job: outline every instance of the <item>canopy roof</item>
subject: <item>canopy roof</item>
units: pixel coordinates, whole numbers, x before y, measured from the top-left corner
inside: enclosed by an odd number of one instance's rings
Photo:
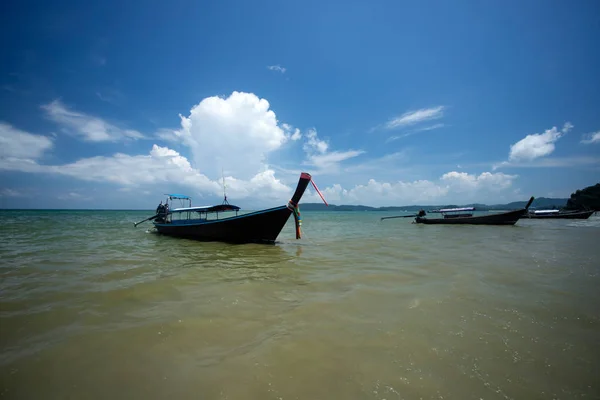
[[[439,211],[440,213],[449,212],[468,211],[473,211],[476,209],[473,207],[465,207],[461,208],[457,208],[441,209]]]
[[[188,207],[171,209],[170,212],[174,213],[175,212],[208,212],[231,211],[236,211],[240,210],[240,207],[228,204],[223,204],[219,205],[207,206],[192,207]]]
[[[186,195],[178,194],[164,194],[168,196],[169,196],[170,199],[183,199],[188,200],[192,198]]]

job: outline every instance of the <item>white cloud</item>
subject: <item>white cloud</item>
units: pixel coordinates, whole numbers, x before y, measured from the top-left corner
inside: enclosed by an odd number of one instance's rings
[[[514,200],[514,192],[510,192],[513,183],[517,176],[498,173],[485,172],[478,175],[474,175],[461,172],[452,171],[443,175],[436,181],[425,180],[387,182],[380,182],[371,178],[366,184],[358,185],[348,189],[339,184],[334,184],[321,190],[327,201],[333,204],[359,204],[375,206],[396,206],[416,204],[446,204],[451,203],[462,204],[481,201],[491,203]],[[320,198],[311,190],[303,199],[303,202],[320,202]]]
[[[50,103],[42,106],[42,108],[46,113],[47,117],[61,126],[64,132],[77,136],[87,141],[94,142],[114,142],[126,139],[141,139],[144,137],[140,132],[130,129],[122,129],[100,118],[68,109],[60,100],[55,100]]]
[[[113,155],[84,158],[64,165],[40,165],[37,160],[53,145],[49,138],[29,134],[34,144],[18,148],[22,158],[3,157],[0,168],[36,173],[46,173],[67,176],[81,180],[115,184],[115,191],[131,189],[134,193],[143,193],[150,188],[161,193],[178,184],[193,197],[215,198],[222,196],[221,167],[224,171],[228,197],[235,203],[245,200],[261,206],[286,204],[298,179],[297,171],[277,175],[268,163],[269,155],[279,150],[287,143],[301,141],[306,156],[302,163],[315,169],[312,173],[317,176],[341,171],[345,162],[365,153],[356,149],[334,150],[328,141],[319,137],[315,128],[302,133],[299,129],[278,121],[268,102],[251,93],[233,92],[229,97],[208,97],[192,108],[188,116],[181,116],[181,128],[176,130],[161,129],[155,135],[190,149],[192,160],[171,148],[155,144],[148,153],[133,155],[118,153]],[[342,203],[377,205],[399,205],[419,202],[426,203],[464,202],[473,199],[484,202],[487,193],[493,193],[496,200],[508,192],[516,176],[486,172],[479,175],[474,175],[452,171],[435,180],[410,180],[394,182],[367,178],[380,175],[381,165],[393,167],[396,175],[398,163],[405,161],[406,154],[401,152],[374,159],[366,164],[368,175],[358,179],[364,184],[343,186],[337,182],[322,190],[328,201]],[[62,125],[91,135],[93,130],[81,128],[81,121],[98,121],[98,118],[70,111],[59,103],[53,102],[45,108]],[[124,135],[106,128],[103,134],[94,133],[96,141]],[[361,164],[348,165],[344,170],[361,169]],[[317,195],[313,192],[308,192],[305,202]],[[16,130],[0,126],[2,132]]]
[[[296,141],[302,138],[303,137],[299,128],[295,128],[288,124],[284,123],[281,126],[292,141]]]
[[[355,150],[351,150],[347,151],[336,151],[323,154],[315,154],[308,156],[307,164],[317,167],[319,170],[324,171],[328,169],[333,169],[337,168],[337,165],[343,161],[353,158],[364,153],[363,151]]]
[[[225,183],[227,190],[227,195],[233,199],[246,198],[257,198],[263,201],[268,201],[272,204],[284,203],[292,193],[292,188],[276,178],[273,170],[266,170],[257,174],[248,181],[243,181],[230,177],[225,177]],[[296,175],[296,180],[299,178]]]
[[[130,155],[119,153],[109,157],[101,156],[84,158],[72,163],[61,165],[40,165],[34,161],[9,163],[7,169],[36,173],[47,173],[73,177],[80,180],[115,184],[122,187],[118,191],[129,191],[135,188],[138,193],[142,187],[157,186],[167,188],[173,185],[181,185],[193,195],[219,197],[223,195],[223,187],[220,178],[212,180],[192,167],[188,159],[174,150],[154,144],[148,155]],[[228,197],[238,201],[244,199],[272,204],[285,204],[292,192],[292,187],[284,183],[275,177],[273,170],[265,169],[245,180],[225,175],[225,181]],[[72,193],[62,199],[74,199],[77,193]]]
[[[160,129],[155,136],[185,146],[191,151],[193,162],[173,149],[155,144],[148,155],[131,155],[119,153],[109,156],[88,157],[65,165],[40,165],[34,160],[4,160],[0,165],[3,169],[35,173],[53,173],[88,181],[112,183],[126,188],[135,187],[141,190],[150,185],[179,184],[189,188],[194,192],[209,196],[222,195],[221,178],[224,170],[229,196],[240,199],[250,196],[257,199],[279,199],[279,203],[288,199],[298,176],[288,176],[288,181],[278,180],[268,162],[268,155],[278,150],[287,142],[295,142],[305,137],[298,128],[279,122],[267,101],[251,93],[233,92],[228,98],[212,97],[206,98],[192,108],[188,116],[181,116],[181,129]],[[68,110],[57,100],[43,107],[45,111],[56,121],[96,141],[109,139],[116,131],[112,128],[98,131],[89,129],[89,122],[99,122],[91,125],[107,126],[101,119]],[[353,154],[328,153],[326,142],[318,140],[316,133],[307,135],[308,142],[315,145],[319,155],[329,157],[325,159],[315,158],[316,165],[325,166],[348,157]]]
[[[405,182],[401,181],[390,183],[378,182],[372,178],[366,185],[357,185],[349,191],[350,196],[356,198],[357,202],[361,204],[365,203],[386,205],[396,205],[414,202],[430,202],[445,196],[448,192],[448,188],[428,180],[418,180],[410,182]]]
[[[172,182],[179,182],[203,191],[217,193],[221,190],[219,184],[211,181],[192,167],[187,159],[174,150],[154,144],[149,155],[130,155],[119,153],[109,157],[100,156],[81,159],[73,163],[56,166],[45,166],[48,171],[77,178],[83,180],[101,182],[108,182],[128,186],[134,186]]]
[[[181,140],[176,129],[162,128],[161,128],[156,131],[154,135],[154,136],[159,139],[169,142],[174,143],[179,143]]]
[[[193,167],[187,159],[176,151],[168,148],[154,144],[149,155],[130,156],[123,154],[116,154],[111,157],[94,157],[80,160],[74,163],[61,166],[52,167],[50,171],[84,180],[115,183],[127,187],[137,187],[151,185],[157,185],[168,186],[174,183],[184,185],[195,195],[203,195],[217,197],[223,195],[223,187],[220,178],[212,180]],[[284,204],[292,192],[292,188],[275,177],[273,170],[266,169],[245,180],[228,176],[224,177],[228,197],[237,201],[244,199],[250,199],[269,202],[269,204]]]
[[[393,129],[400,128],[416,124],[422,122],[441,118],[443,115],[444,106],[437,106],[437,107],[421,109],[413,111],[409,111],[399,116],[392,119],[384,125],[386,129]]]
[[[221,176],[221,169],[241,179],[249,179],[266,168],[268,154],[281,148],[286,141],[297,133],[289,134],[279,123],[267,100],[259,98],[251,93],[233,92],[228,98],[215,97],[207,97],[191,109],[189,116],[181,116],[181,129],[171,132],[175,137],[191,149],[195,167],[204,174],[216,178]],[[169,137],[168,131],[162,130],[160,134],[164,137]]]
[[[316,129],[309,129],[305,136],[306,140],[303,147],[307,155],[307,158],[305,164],[318,168],[320,174],[338,172],[339,170],[339,164],[344,161],[355,157],[364,153],[364,151],[360,150],[337,151],[329,152],[329,144],[327,141],[319,139]]]
[[[462,172],[453,171],[442,175],[441,180],[447,183],[454,191],[459,192],[478,190],[482,189],[494,191],[501,191],[511,186],[517,175],[510,175],[502,173],[495,173],[485,172],[477,176]]]
[[[438,123],[433,125],[432,125],[417,129],[416,128],[413,132],[415,133],[424,131],[428,131],[437,129],[442,128],[446,125],[442,123]]]
[[[540,157],[546,156],[552,153],[555,149],[555,142],[561,137],[573,128],[573,124],[566,122],[560,132],[555,126],[541,134],[532,134],[527,136],[514,144],[510,146],[509,161],[513,162],[524,161],[530,161]]]
[[[286,72],[286,68],[283,67],[279,65],[270,65],[272,66],[267,66],[267,70],[268,69],[272,71],[276,71],[282,73],[282,74]]]
[[[584,135],[584,139],[581,140],[581,143],[585,144],[600,143],[600,131],[596,131],[598,132],[590,133],[591,134]]]
[[[53,141],[49,138],[45,136],[32,134],[18,129],[4,122],[0,122],[0,159],[3,165],[8,159],[15,160],[31,160],[40,158],[44,152],[53,147]]]
[[[320,154],[324,154],[328,151],[329,146],[327,142],[318,138],[317,130],[313,129],[309,129],[305,136],[307,139],[304,145],[304,150],[308,153],[315,151]]]

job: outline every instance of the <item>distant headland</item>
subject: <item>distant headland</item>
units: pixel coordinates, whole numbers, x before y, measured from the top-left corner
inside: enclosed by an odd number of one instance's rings
[[[505,204],[500,204],[490,205],[478,203],[460,204],[421,205],[388,206],[380,207],[374,207],[362,205],[338,205],[330,204],[326,206],[322,203],[301,203],[300,206],[303,211],[417,211],[422,209],[427,210],[431,210],[443,208],[474,207],[478,210],[482,211],[491,210],[508,210],[524,208],[528,201],[519,201]],[[532,207],[539,208],[561,208],[565,207],[569,199],[565,198],[547,198],[541,197],[534,200]]]
[[[527,201],[510,202],[512,203],[490,205],[477,203],[461,204],[419,205],[390,206],[382,207],[374,207],[362,205],[338,205],[330,204],[328,207],[321,203],[300,203],[302,211],[406,211],[431,210],[443,208],[470,207],[474,207],[478,210],[482,211],[491,210],[511,210],[525,207]],[[572,193],[570,198],[548,198],[544,197],[536,198],[531,206],[532,208],[543,209],[559,209],[572,210],[589,209],[600,210],[600,182],[595,185],[590,186]]]

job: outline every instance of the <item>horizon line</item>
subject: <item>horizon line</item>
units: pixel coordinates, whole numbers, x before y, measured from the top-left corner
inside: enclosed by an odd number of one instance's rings
[[[329,206],[338,207],[346,206],[347,207],[364,207],[376,209],[387,208],[424,207],[464,206],[475,205],[486,206],[501,206],[521,202],[526,203],[528,200],[519,200],[506,203],[489,204],[473,202],[460,204],[458,203],[450,203],[432,204],[428,205],[424,204],[397,205],[377,206],[372,206],[361,204],[335,204],[329,203]],[[148,211],[153,212],[152,208],[145,209],[117,208],[35,208],[0,208],[0,211]],[[316,205],[328,207],[318,202],[312,202],[304,203],[300,202],[298,206],[305,205]],[[569,198],[557,198],[542,197],[534,199],[536,200],[544,199],[561,200],[569,201]],[[261,209],[254,210],[250,208],[244,210],[256,211]]]

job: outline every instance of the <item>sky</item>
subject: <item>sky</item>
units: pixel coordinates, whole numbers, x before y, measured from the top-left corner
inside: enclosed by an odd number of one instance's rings
[[[193,206],[222,202],[224,185],[230,203],[254,210],[288,203],[301,172],[309,172],[329,203],[380,206],[484,203],[497,204],[537,197],[568,197],[573,191],[600,182],[600,3],[593,0],[567,1],[353,1],[148,1],[54,2],[8,0],[0,4],[0,208],[70,208],[153,209],[167,192],[191,195]],[[322,201],[311,187],[302,202]]]

